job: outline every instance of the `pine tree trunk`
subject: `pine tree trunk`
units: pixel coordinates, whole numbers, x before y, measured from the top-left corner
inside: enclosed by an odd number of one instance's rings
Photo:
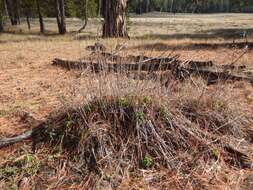
[[[85,29],[88,23],[88,0],[85,0],[85,8],[84,19],[84,23],[82,27],[77,31],[79,33]]]
[[[9,0],[5,0],[6,6],[8,11],[8,15],[11,23],[11,25],[17,25],[17,22],[15,22],[14,15],[13,6],[13,2]]]
[[[65,11],[65,7],[64,0],[60,0],[60,8],[61,18],[60,16],[61,24],[61,31],[62,33],[60,34],[65,34],[66,32],[66,23],[65,19],[66,21]]]
[[[136,5],[135,9],[137,10],[135,10],[136,14],[142,14],[142,4],[141,0],[136,0]]]
[[[7,4],[6,0],[4,0],[3,3],[4,3],[5,15],[8,16],[9,16],[8,7],[7,9]]]
[[[1,0],[0,5],[0,32],[3,32],[4,29],[3,24],[3,10],[4,8]]]
[[[174,14],[174,0],[171,0],[170,13],[172,13],[173,12]]]
[[[13,13],[14,25],[20,24],[20,20],[19,7],[19,2],[20,4],[19,0],[14,0],[12,1],[13,5]]]
[[[127,4],[127,0],[103,0],[102,3],[102,14],[104,19],[103,32],[103,37],[129,37],[127,32],[126,21],[126,14]]]
[[[26,18],[28,29],[29,30],[31,30],[30,17],[29,13],[28,15],[27,13]]]
[[[43,18],[40,7],[40,2],[39,1],[41,0],[36,0],[36,4],[39,17],[40,28],[40,32],[43,33],[45,32],[45,30]]]
[[[225,6],[226,12],[229,12],[230,10],[230,1],[229,0],[225,0]]]
[[[100,17],[101,15],[101,0],[98,0],[97,3],[98,3],[97,8],[97,16]]]
[[[61,33],[61,29],[60,24],[61,26],[60,19],[60,11],[59,4],[59,0],[55,0],[56,17],[57,23],[59,33]]]
[[[150,0],[146,0],[146,12],[147,14],[150,10]]]
[[[3,32],[4,29],[3,24],[2,15],[0,15],[0,33]]]
[[[65,14],[65,9],[64,0],[55,0],[56,4],[56,10],[57,14],[56,16],[58,27],[59,34],[64,34],[66,33],[66,29]]]
[[[31,8],[28,4],[24,9],[24,13],[26,17],[27,27],[28,25],[28,30],[32,29],[31,28],[30,20],[32,12]]]

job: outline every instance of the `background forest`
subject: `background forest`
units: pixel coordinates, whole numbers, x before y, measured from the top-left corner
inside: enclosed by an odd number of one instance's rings
[[[20,17],[26,17],[29,30],[30,28],[30,18],[39,17],[40,19],[41,32],[43,33],[45,29],[44,28],[43,17],[56,17],[60,34],[64,34],[66,31],[65,17],[76,17],[81,18],[87,20],[88,17],[98,17],[102,16],[103,1],[99,0],[44,0],[46,1],[38,0],[24,0],[20,1],[16,0],[2,0],[0,3],[0,31],[3,31],[5,25],[9,17],[12,25],[20,24]],[[128,0],[127,7],[128,13],[140,14],[155,11],[177,13],[207,13],[230,12],[253,12],[253,0],[176,0]],[[87,23],[85,23],[84,29]]]
[[[128,0],[128,12],[133,13],[140,14],[155,11],[165,12],[182,13],[207,13],[230,12],[253,12],[253,0]],[[37,8],[36,2],[40,4],[41,11],[45,17],[55,17],[55,0],[20,0],[22,1],[14,0],[2,0],[1,11],[2,15],[11,14],[15,14],[18,16],[24,16],[28,15],[31,17],[38,17]],[[101,12],[101,0],[67,0],[65,2],[66,17],[76,17],[83,18],[85,14],[86,1],[87,1],[87,7],[89,17],[95,17],[100,16]]]

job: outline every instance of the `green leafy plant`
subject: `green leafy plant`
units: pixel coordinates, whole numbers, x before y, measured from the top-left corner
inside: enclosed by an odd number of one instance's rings
[[[136,117],[137,121],[141,123],[145,121],[145,113],[142,111],[137,111],[136,113]]]
[[[26,173],[32,176],[36,174],[37,174],[38,171],[40,167],[40,162],[37,158],[30,154],[27,154],[24,159],[23,161],[24,163],[23,168]]]
[[[69,121],[66,121],[66,127],[68,128],[72,127],[72,126],[74,123],[75,122],[71,120],[67,120]]]
[[[146,169],[149,168],[153,166],[154,162],[151,156],[147,155],[146,154],[142,162],[142,166]]]
[[[213,149],[212,152],[215,157],[218,158],[220,154],[220,151],[217,149]]]
[[[120,106],[123,107],[127,107],[131,104],[130,103],[129,99],[125,98],[121,98],[119,101]]]
[[[162,106],[159,111],[159,114],[162,119],[167,119],[169,116],[169,112],[167,107],[163,106]]]
[[[224,101],[220,100],[215,100],[213,103],[213,108],[216,110],[222,110],[226,109],[226,105]]]
[[[143,98],[143,102],[146,106],[147,105],[151,104],[152,100],[150,96],[144,96]]]
[[[57,135],[53,128],[54,127],[48,127],[45,132],[45,137],[49,139],[51,141],[53,141],[56,135]]]

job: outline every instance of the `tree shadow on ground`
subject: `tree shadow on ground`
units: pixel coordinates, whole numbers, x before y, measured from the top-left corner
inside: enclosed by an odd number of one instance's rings
[[[232,28],[234,29],[227,29],[207,30],[200,33],[192,34],[154,34],[137,37],[134,37],[134,39],[143,39],[141,40],[149,39],[172,40],[181,40],[185,39],[196,40],[212,40],[217,39],[217,40],[221,38],[229,42],[214,43],[210,42],[203,43],[199,42],[193,43],[188,43],[177,45],[166,43],[144,44],[137,46],[132,47],[132,49],[141,49],[161,51],[168,50],[175,50],[186,49],[190,50],[205,49],[216,49],[221,47],[230,48],[244,48],[247,44],[248,48],[253,49],[253,43],[251,39],[252,39],[253,35],[253,29],[236,29]]]
[[[55,32],[50,31],[46,31],[45,33],[36,32],[32,31],[33,32],[18,30],[7,30],[3,32],[0,35],[3,34],[9,34],[10,36],[11,37],[4,38],[0,38],[0,44],[3,44],[11,42],[17,42],[34,41],[49,40],[53,39],[51,38],[56,38],[61,36],[63,36]],[[12,37],[13,35],[13,39]]]
[[[230,42],[218,43],[214,43],[208,42],[210,43],[190,43],[177,45],[166,43],[162,43],[144,44],[132,47],[128,49],[138,49],[138,50],[142,49],[151,51],[155,51],[182,50],[193,50],[206,49],[210,49],[215,50],[219,48],[234,48],[241,49],[246,47],[247,45],[248,49],[253,49],[253,42]]]
[[[244,36],[245,32],[248,36],[253,35],[253,28],[247,28],[243,29],[237,28],[229,28],[227,29],[219,29],[205,30],[201,32],[194,33],[190,33],[162,34],[150,34],[141,36],[133,37],[135,39],[144,39],[142,40],[149,39],[159,39],[163,40],[174,39],[180,40],[181,39],[192,39],[196,40],[207,39],[213,39],[222,38],[226,40],[232,39],[231,40],[235,39],[239,39],[244,38]]]
[[[18,30],[13,30],[15,31],[5,31],[1,34],[8,34],[22,37],[17,39],[16,38],[10,39],[0,39],[0,45],[2,42],[2,44],[10,42],[15,42],[32,41],[51,40],[55,38],[66,37],[72,38],[74,40],[92,40],[97,39],[100,37],[91,34],[89,33],[81,33],[77,35],[76,31],[70,31],[68,32],[64,35],[58,33],[54,31],[46,31],[45,33],[35,32],[30,32]]]
[[[58,33],[53,31],[45,31],[45,33],[36,32],[32,31],[33,32],[28,31],[24,31],[20,29],[21,30],[8,30],[3,32],[3,34],[19,35],[22,36],[32,36],[30,35],[37,36],[46,36],[44,37],[53,36],[58,36],[62,35]]]
[[[85,34],[79,35],[75,37],[75,40],[81,40],[79,41],[84,40],[98,40],[98,39],[102,37],[100,36],[94,35],[90,33],[91,34]]]

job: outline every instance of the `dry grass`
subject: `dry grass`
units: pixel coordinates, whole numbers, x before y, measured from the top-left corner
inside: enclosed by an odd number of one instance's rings
[[[59,145],[54,148],[42,144],[35,155],[30,155],[30,145],[22,144],[0,150],[1,157],[0,161],[1,169],[7,170],[7,176],[3,176],[4,170],[0,175],[0,189],[16,188],[19,182],[21,189],[28,189],[32,186],[51,189],[86,188],[94,186],[104,189],[116,185],[118,189],[169,189],[215,189],[250,189],[252,185],[252,170],[233,166],[225,161],[224,143],[228,143],[246,153],[252,158],[253,154],[253,148],[244,129],[252,129],[253,126],[249,119],[253,112],[253,106],[251,98],[253,90],[252,86],[243,82],[237,82],[233,84],[225,83],[207,87],[202,80],[194,79],[194,84],[190,81],[182,83],[173,80],[168,89],[164,88],[154,81],[141,81],[131,80],[118,75],[95,75],[88,73],[72,72],[51,66],[51,61],[56,57],[74,60],[83,57],[88,53],[84,48],[96,41],[100,26],[98,20],[93,20],[85,32],[77,36],[70,34],[63,36],[55,35],[55,20],[47,19],[46,24],[48,31],[46,36],[38,35],[38,25],[36,19],[32,25],[33,30],[29,34],[25,25],[7,29],[8,33],[0,34],[0,136],[12,136],[33,127],[27,120],[22,121],[20,116],[23,112],[27,112],[37,119],[48,119],[48,114],[62,107],[67,110],[71,106],[79,107],[93,101],[95,97],[100,100],[106,96],[105,102],[111,102],[109,108],[110,112],[106,112],[97,106],[84,121],[89,120],[90,131],[85,135],[98,137],[106,154],[97,154],[98,165],[101,175],[79,170],[88,166],[81,158],[81,147],[75,149],[80,157],[74,158]],[[197,43],[211,44],[215,43],[222,44],[232,42],[236,37],[238,41],[245,41],[237,35],[244,29],[251,31],[252,21],[252,15],[242,14],[222,15],[170,15],[170,20],[163,15],[142,18],[138,17],[133,18],[130,34],[135,37],[128,41],[121,39],[98,39],[112,51],[118,43],[126,43],[128,47],[124,54],[144,54],[150,56],[172,54],[180,54],[182,59],[211,60],[221,64],[228,63],[239,56],[243,50],[224,46],[212,47],[192,46]],[[144,124],[151,120],[155,128],[160,128],[159,135],[169,136],[173,146],[159,149],[163,145],[153,133],[147,138],[154,142],[149,144],[147,151],[137,146],[138,155],[132,152],[135,148],[127,148],[128,143],[119,143],[120,139],[116,133],[110,139],[106,139],[113,126],[110,113],[114,112],[121,113],[117,102],[126,103],[130,96],[129,104],[140,119],[144,117],[143,99],[152,100],[147,112],[144,116],[145,120]],[[178,160],[178,168],[173,170],[165,162],[180,155],[191,163],[197,158],[192,153],[199,152],[199,146],[206,146],[211,140],[211,135],[218,136],[222,143],[210,144],[204,152],[199,155],[198,164],[191,167]],[[160,118],[156,120],[156,110],[166,107],[169,111],[169,120],[178,131],[174,132],[168,130],[166,135],[164,120]],[[145,158],[145,153],[151,154],[155,166],[143,169],[137,163]],[[238,63],[253,66],[253,51],[251,47]],[[138,138],[130,133],[124,133],[126,142],[136,142],[142,145],[146,143],[142,138]],[[146,125],[141,125],[137,130],[135,117],[131,124],[134,132],[144,134],[147,130]],[[74,31],[81,25],[79,20],[68,20],[69,31]],[[115,125],[124,132],[123,128],[118,122],[123,121],[118,114]],[[91,146],[92,142],[88,138],[80,140],[87,146]],[[212,131],[222,126],[227,128],[217,134]],[[191,138],[185,140],[184,132],[193,133]],[[179,154],[172,148],[175,144],[179,145]],[[67,125],[58,125],[64,132]],[[132,170],[126,166],[135,166]],[[218,29],[222,33],[215,33]],[[116,152],[116,148],[123,151]],[[119,144],[108,145],[115,142]],[[181,135],[180,130],[184,131]]]

